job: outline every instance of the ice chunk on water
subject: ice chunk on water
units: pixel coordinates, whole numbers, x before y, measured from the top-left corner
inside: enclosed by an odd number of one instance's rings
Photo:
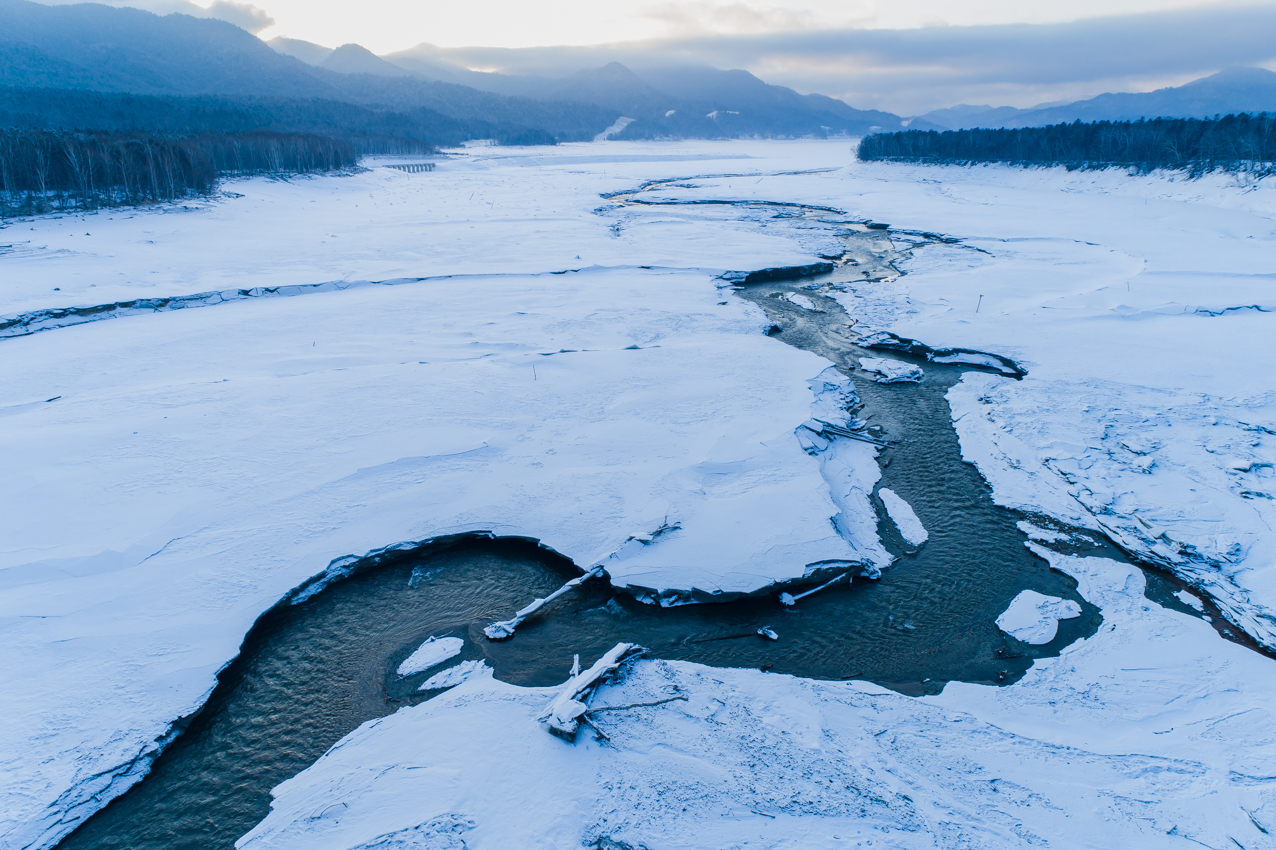
[[[1195,595],[1185,590],[1178,590],[1173,594],[1181,602],[1199,612],[1204,612],[1205,608],[1204,603]]]
[[[879,383],[912,382],[920,382],[923,376],[923,370],[919,367],[903,361],[881,358],[860,358],[859,363],[861,369],[877,375],[874,380]]]
[[[1056,636],[1059,620],[1075,618],[1081,615],[1081,606],[1074,601],[1049,596],[1030,590],[1024,590],[1016,596],[1007,609],[998,617],[996,624],[1002,631],[1023,642],[1036,645],[1048,643]]]
[[[878,493],[891,519],[899,530],[902,537],[912,546],[920,546],[928,540],[929,534],[909,504],[893,491],[887,488],[880,488]]]
[[[813,311],[817,311],[818,309],[814,301],[807,296],[796,293],[788,293],[785,297],[790,302],[806,310]]]
[[[417,689],[421,691],[448,688],[461,684],[472,676],[485,670],[489,669],[484,661],[475,659],[462,662],[438,673],[431,677]]]
[[[398,666],[397,670],[398,676],[406,676],[423,671],[459,654],[464,644],[462,639],[455,637],[436,638],[432,636]]]

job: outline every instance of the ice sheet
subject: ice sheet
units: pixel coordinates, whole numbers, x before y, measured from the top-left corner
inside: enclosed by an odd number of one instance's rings
[[[1276,259],[1276,192],[1271,182],[1035,170],[851,164],[845,141],[658,144],[602,143],[534,153],[485,148],[419,176],[377,169],[354,177],[235,183],[234,196],[193,208],[66,217],[7,225],[0,314],[229,289],[353,281],[430,280],[246,301],[104,322],[2,341],[0,435],[9,449],[1,569],[6,662],[0,675],[0,844],[42,848],[143,773],[171,721],[198,708],[255,617],[307,578],[386,545],[474,528],[535,537],[582,563],[605,557],[674,520],[683,530],[612,571],[614,580],[640,587],[736,591],[803,572],[816,559],[864,560],[880,548],[864,505],[877,477],[873,447],[850,440],[799,443],[824,363],[762,335],[762,314],[716,290],[720,271],[806,264],[840,250],[829,226],[743,205],[620,207],[599,197],[653,179],[733,174],[661,188],[666,199],[784,200],[832,208],[825,220],[892,220],[902,274],[839,294],[861,331],[886,330],[933,345],[1002,353],[1029,369],[1023,382],[973,373],[949,394],[964,453],[989,478],[997,501],[1099,531],[1179,572],[1255,637],[1276,646],[1273,487],[1276,388],[1261,365],[1276,360],[1270,290]],[[522,771],[480,749],[545,701],[480,677],[433,702],[361,729],[288,790],[258,840],[335,848],[403,829],[466,836],[470,820],[497,836],[579,839],[578,824],[659,845],[691,828],[690,846],[790,841],[816,847],[879,825],[898,847],[966,831],[981,846],[1028,844],[1036,836],[1073,835],[1076,844],[1151,846],[1166,840],[1259,846],[1273,830],[1270,661],[1219,640],[1207,625],[1143,601],[1139,573],[1107,561],[1060,559],[1105,614],[1102,631],[1004,689],[951,684],[941,697],[918,701],[864,687],[676,665],[639,665],[652,689],[669,680],[695,695],[677,721],[633,721],[635,749],[607,766],[542,734]],[[412,765],[394,736],[423,716],[433,738]],[[340,818],[299,819],[337,806],[328,785],[338,773],[357,791]],[[400,795],[433,782],[446,812],[403,808]],[[527,823],[483,807],[505,792],[527,795]],[[866,758],[882,759],[854,780],[854,802],[827,782]],[[694,816],[644,806],[668,787]],[[755,786],[720,789],[722,776],[756,776]],[[908,249],[931,231],[963,240]],[[307,794],[325,807],[290,809]]]

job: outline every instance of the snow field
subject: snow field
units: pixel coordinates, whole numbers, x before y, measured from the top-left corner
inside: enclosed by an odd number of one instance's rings
[[[398,274],[394,262],[420,276],[478,268],[524,271],[589,265],[588,246],[622,267],[564,274],[473,276],[224,304],[82,325],[3,341],[1,435],[11,451],[3,507],[6,550],[0,559],[6,662],[0,699],[0,847],[46,847],[145,773],[172,721],[199,708],[255,618],[307,579],[385,546],[474,529],[536,538],[585,566],[672,521],[682,529],[609,570],[617,584],[690,593],[744,592],[805,573],[809,564],[852,561],[880,544],[842,538],[830,519],[855,505],[871,516],[868,500],[833,492],[820,462],[804,453],[792,433],[813,409],[809,381],[828,364],[765,338],[760,311],[724,296],[704,264],[766,267],[813,261],[792,239],[758,233],[754,222],[689,223],[684,215],[660,215],[618,238],[596,213],[599,189],[632,187],[654,171],[723,165],[677,150],[627,167],[606,156],[543,169],[532,162],[458,164],[446,181],[406,183],[379,170],[349,178],[235,184],[242,196],[188,212],[159,210],[96,221],[91,250],[4,255],[6,311],[241,286]],[[478,191],[505,191],[505,216],[463,206]],[[355,249],[312,249],[326,240],[340,220]],[[639,270],[624,255],[692,268]],[[380,206],[354,212],[361,193],[379,193]],[[621,171],[606,182],[580,174],[597,166]],[[70,220],[21,223],[49,235]],[[569,209],[571,222],[555,222],[546,205]],[[851,516],[839,528],[873,528],[864,517]],[[154,246],[141,236],[157,226],[167,228]]]
[[[964,453],[991,482],[997,501],[1098,530],[1185,575],[1253,635],[1272,643],[1276,585],[1271,553],[1273,386],[1260,365],[1274,359],[1269,272],[1276,260],[1273,186],[1042,171],[851,165],[842,141],[576,145],[536,155],[491,149],[417,176],[377,170],[349,178],[235,184],[241,196],[195,209],[49,219],[6,227],[0,313],[251,286],[475,275],[133,317],[0,342],[0,433],[9,452],[0,579],[6,664],[0,672],[0,847],[46,847],[143,773],[172,720],[199,707],[255,617],[309,577],[388,544],[477,529],[536,537],[583,565],[610,558],[613,578],[637,587],[735,591],[801,573],[810,562],[886,562],[867,500],[877,479],[873,447],[847,439],[799,445],[793,429],[846,395],[816,358],[762,337],[762,314],[714,289],[718,271],[807,263],[838,250],[828,226],[745,207],[609,207],[598,195],[677,175],[749,173],[660,189],[663,197],[805,202],[965,240],[907,251],[907,235],[895,234],[904,276],[850,287],[840,297],[859,327],[1010,356],[1030,370],[1023,382],[972,374],[949,394]],[[453,692],[360,728],[312,768],[280,787],[274,812],[245,842],[251,847],[558,846],[605,837],[656,847],[1015,846],[1265,847],[1276,830],[1271,661],[1218,638],[1204,622],[1147,603],[1137,570],[1040,550],[1104,611],[1101,630],[1005,689],[951,683],[938,698],[910,699],[869,687],[652,661],[598,699],[616,706],[679,694],[687,699],[600,715],[613,743],[564,745],[534,722],[549,696],[500,684],[472,669]],[[683,528],[652,540],[667,521]]]
[[[452,275],[525,274],[602,265],[746,270],[814,261],[789,235],[752,227],[746,240],[734,216],[696,216],[696,227],[687,228],[688,211],[675,208],[646,210],[640,215],[599,215],[613,206],[599,195],[635,188],[645,181],[683,174],[770,171],[842,166],[851,159],[847,145],[695,142],[658,144],[615,143],[566,145],[541,153],[497,147],[456,150],[430,173],[408,174],[367,161],[368,171],[350,176],[272,180],[256,178],[225,183],[232,196],[169,210],[117,211],[6,222],[0,260],[5,279],[0,291],[0,317],[55,307],[88,306],[139,298],[163,297],[229,289]]]

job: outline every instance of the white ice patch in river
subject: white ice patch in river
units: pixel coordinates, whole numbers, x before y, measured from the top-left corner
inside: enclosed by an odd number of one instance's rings
[[[815,303],[809,297],[796,293],[790,293],[786,295],[786,300],[806,310],[815,311],[818,309]]]
[[[891,519],[898,529],[902,537],[912,546],[919,546],[928,540],[929,534],[909,504],[892,490],[888,488],[880,488],[878,493]]]
[[[419,691],[450,688],[459,685],[474,675],[490,669],[483,660],[468,660],[435,674],[419,687]]]
[[[1057,634],[1058,620],[1076,618],[1082,613],[1079,604],[1074,601],[1044,595],[1033,590],[1024,590],[1018,594],[1007,609],[998,617],[996,624],[1002,631],[1023,642],[1036,645],[1049,643]]]
[[[881,358],[860,358],[859,364],[862,370],[878,375],[873,380],[879,383],[912,382],[920,382],[924,371],[919,367],[903,361]]]
[[[459,654],[464,645],[463,639],[453,637],[436,638],[432,636],[396,668],[399,676],[406,676],[421,672]]]
[[[1185,590],[1177,590],[1174,594],[1181,602],[1199,612],[1204,612],[1205,609],[1204,604],[1198,597]]]

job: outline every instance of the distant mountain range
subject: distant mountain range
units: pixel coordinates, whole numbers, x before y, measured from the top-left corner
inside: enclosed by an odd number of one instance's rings
[[[621,64],[605,49],[486,51],[498,64],[521,73],[478,72],[464,66],[473,52],[424,45],[380,57],[354,43],[331,48],[283,37],[267,42],[220,20],[88,4],[49,6],[23,0],[0,0],[0,124],[70,129],[111,129],[329,132],[351,138],[360,150],[393,149],[395,138],[427,144],[453,144],[469,138],[494,138],[506,144],[588,140],[608,130],[616,139],[856,136],[905,128],[1026,127],[1081,120],[1211,116],[1218,113],[1276,111],[1276,72],[1238,67],[1182,86],[1141,94],[1108,94],[1071,104],[1048,104],[1032,109],[961,105],[906,120],[887,112],[856,109],[839,100],[768,84],[744,70],[650,64],[632,49]]]
[[[0,0],[0,120],[22,120],[48,127],[92,119],[127,125],[134,120],[158,123],[165,104],[206,124],[267,124],[260,129],[317,131],[338,115],[333,131],[351,132],[350,127],[398,127],[410,137],[437,144],[478,137],[537,142],[591,139],[624,117],[632,119],[621,135],[627,138],[855,135],[902,128],[902,119],[889,113],[857,110],[838,100],[767,84],[744,71],[723,71],[706,67],[657,69],[641,77],[617,62],[557,78],[481,73],[438,60],[427,47],[381,58],[354,44],[329,49],[298,40],[278,39],[269,45],[227,22],[178,14],[160,16],[139,10],[91,4],[48,6],[22,0]]]
[[[1276,73],[1261,68],[1237,67],[1181,85],[1144,93],[1108,93],[1090,99],[1064,104],[1048,104],[1029,109],[964,105],[929,112],[914,121],[922,121],[948,129],[1037,127],[1079,121],[1086,123],[1105,120],[1130,121],[1162,117],[1181,118],[1204,118],[1235,113],[1251,113],[1276,112]]]

